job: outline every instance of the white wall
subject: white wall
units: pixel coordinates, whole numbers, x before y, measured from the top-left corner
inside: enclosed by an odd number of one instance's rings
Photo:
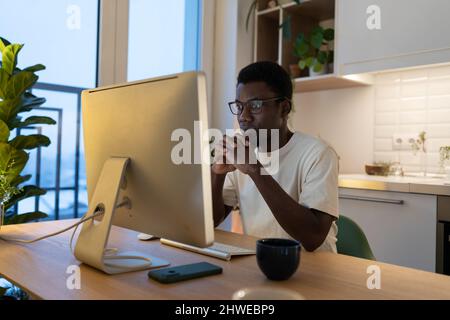
[[[332,145],[340,156],[340,173],[359,173],[364,171],[364,164],[372,162],[373,155],[374,87],[360,87],[355,88],[310,92],[311,93],[294,94],[294,107],[295,111],[291,116],[292,129],[319,136]]]
[[[253,0],[205,0],[205,6],[206,10],[204,14],[205,19],[203,57],[202,56],[203,68],[207,73],[208,78],[212,79],[211,84],[211,90],[210,94],[212,107],[210,112],[211,120],[210,126],[216,128],[223,130],[235,127],[235,117],[230,113],[227,103],[235,98],[236,79],[240,69],[252,62],[253,42],[253,23],[247,33],[245,29],[245,23],[246,13]],[[213,19],[210,15],[214,15]]]
[[[405,171],[418,172],[422,170],[420,156],[411,150],[394,150],[392,144],[394,134],[408,134],[417,135],[422,131],[426,132],[427,162],[426,160],[427,172],[440,172],[438,151],[441,146],[450,145],[450,66],[435,66],[416,69],[381,73],[375,76],[375,85],[366,87],[296,94],[294,99],[297,111],[291,116],[294,129],[320,136],[333,145],[341,157],[341,173],[364,173],[364,164],[375,161],[400,162]]]
[[[406,171],[415,172],[422,171],[420,153],[414,154],[411,149],[396,151],[392,147],[393,134],[406,134],[416,138],[421,131],[425,131],[427,140],[425,144],[427,151],[424,164],[429,172],[439,172],[439,147],[450,144],[450,66],[440,66],[430,67],[401,71],[397,71],[381,74],[376,77],[375,90],[374,161],[399,161]]]
[[[235,118],[229,110],[227,102],[235,99],[236,78],[240,69],[252,61],[253,43],[253,27],[247,33],[245,30],[245,14],[253,0],[205,0],[203,9],[204,23],[202,58],[202,69],[206,72],[208,80],[208,90],[210,110],[210,127],[219,129],[223,131],[236,127]],[[218,227],[227,230],[231,230],[231,215]]]
[[[212,121],[211,126],[222,130],[233,127],[233,118],[228,109],[226,102],[235,95],[234,85],[236,73],[237,45],[237,41],[238,27],[237,22],[238,0],[217,0],[215,8],[214,66],[213,85],[213,99]]]
[[[201,50],[201,70],[205,72],[206,76],[207,84],[208,110],[208,122],[211,126],[212,119],[213,103],[212,105],[213,97],[213,89],[214,67],[214,53],[215,19],[215,0],[211,0],[207,1],[202,1],[202,27]]]

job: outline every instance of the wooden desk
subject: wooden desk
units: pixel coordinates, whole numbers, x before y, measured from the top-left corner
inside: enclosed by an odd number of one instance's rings
[[[46,299],[229,299],[236,290],[245,287],[261,286],[290,288],[300,293],[308,299],[450,299],[450,277],[407,268],[329,253],[310,253],[303,251],[300,266],[296,274],[289,280],[282,282],[274,282],[266,279],[257,266],[255,256],[237,257],[228,262],[161,245],[159,241],[141,242],[136,239],[137,233],[129,230],[113,227],[110,240],[110,246],[149,252],[156,256],[169,260],[173,266],[203,261],[207,261],[222,266],[224,271],[222,275],[196,279],[169,285],[160,284],[148,279],[146,271],[110,276],[85,265],[81,266],[81,290],[68,290],[66,286],[68,265],[80,265],[70,252],[68,244],[70,232],[32,244],[16,244],[0,241],[0,274],[10,281],[20,286],[37,298]],[[31,238],[53,232],[71,224],[73,220],[7,226],[2,228],[2,235],[12,237]],[[255,238],[224,232],[216,231],[217,241],[247,247],[255,246]],[[368,275],[366,271],[368,266],[374,264],[381,267],[381,290],[369,290],[366,286]]]

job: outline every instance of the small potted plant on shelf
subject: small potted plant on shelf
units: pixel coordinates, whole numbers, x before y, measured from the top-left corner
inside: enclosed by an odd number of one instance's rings
[[[447,179],[450,179],[450,146],[442,146],[439,151],[440,157],[440,164],[441,168],[445,171]]]
[[[330,64],[332,64],[334,59],[334,51],[330,47],[330,42],[334,40],[334,29],[330,28],[325,29],[320,26],[318,26],[313,29],[309,35],[305,35],[304,33],[300,33],[296,39],[294,45],[294,56],[300,59],[297,66],[302,70],[309,67],[309,76],[315,76],[324,74],[331,71]]]
[[[274,8],[278,6],[278,1],[276,0],[272,0],[268,2],[267,7],[270,8]]]

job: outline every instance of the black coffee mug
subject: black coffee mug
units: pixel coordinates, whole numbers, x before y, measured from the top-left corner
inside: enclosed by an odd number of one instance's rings
[[[256,250],[257,263],[262,272],[271,280],[285,280],[289,278],[294,274],[298,267],[300,260],[301,247],[299,242],[295,240],[270,238],[272,239],[261,239],[257,241]]]

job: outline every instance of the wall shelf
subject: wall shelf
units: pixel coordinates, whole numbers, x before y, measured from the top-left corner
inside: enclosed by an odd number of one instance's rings
[[[267,8],[268,0],[259,0],[256,10],[254,48],[254,61],[273,61],[278,63],[289,72],[289,65],[298,63],[298,58],[293,55],[293,45],[299,33],[309,34],[315,26],[320,25],[326,28],[330,27],[335,29],[336,36],[338,35],[337,28],[335,21],[336,3],[337,0],[305,0],[299,5],[294,2],[279,1],[280,5],[273,8]],[[295,79],[295,92],[304,92],[321,90],[336,89],[365,85],[369,85],[372,83],[371,76],[367,75],[363,76],[348,76],[344,77],[336,72],[315,77],[308,77],[308,70],[303,70],[299,78]],[[291,20],[291,37],[288,39],[283,37],[283,31],[280,27],[289,16]],[[337,37],[331,47],[335,52],[335,62],[339,53],[335,50],[338,39]]]
[[[299,5],[292,1],[292,2],[280,6],[286,11],[295,14],[301,14],[299,15],[310,17],[319,20],[323,20],[334,19],[335,15],[335,5],[334,0],[308,0],[304,1]]]
[[[373,80],[371,75],[365,74],[363,75],[339,76],[335,74],[325,74],[320,76],[312,77],[308,77],[298,78],[294,79],[295,86],[293,91],[298,93],[315,91],[348,88],[352,87],[372,85],[373,84]]]
[[[257,11],[257,15],[260,16],[270,16],[275,17],[279,16],[280,6],[277,6],[277,7],[265,9],[261,11]]]

